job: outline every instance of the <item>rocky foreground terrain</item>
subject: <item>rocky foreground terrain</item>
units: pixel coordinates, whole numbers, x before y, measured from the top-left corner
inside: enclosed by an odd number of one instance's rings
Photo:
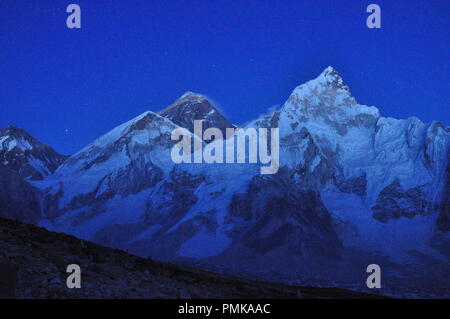
[[[5,263],[9,263],[9,268],[16,269],[18,279],[15,297],[20,298],[373,298],[378,296],[334,288],[299,287],[259,281],[253,281],[231,276],[222,275],[177,265],[159,262],[134,256],[124,251],[109,248],[64,234],[51,232],[37,226],[0,218],[0,256],[1,264],[0,284],[12,279],[5,269]],[[67,289],[66,279],[69,274],[65,272],[68,264],[79,264],[82,271],[81,289]],[[4,293],[5,287],[0,287],[0,292]]]

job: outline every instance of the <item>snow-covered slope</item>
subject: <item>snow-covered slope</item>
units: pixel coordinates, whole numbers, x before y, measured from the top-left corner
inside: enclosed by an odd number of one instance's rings
[[[147,112],[105,134],[65,161],[53,175],[32,183],[44,192],[42,225],[50,229],[69,233],[138,254],[168,260],[189,260],[237,271],[258,274],[265,278],[360,288],[368,263],[382,263],[391,292],[411,292],[421,285],[430,293],[438,294],[443,287],[449,286],[450,229],[450,215],[448,211],[449,175],[449,128],[437,122],[426,124],[415,118],[400,120],[382,117],[376,107],[359,105],[335,69],[328,67],[316,78],[296,88],[282,107],[251,122],[248,127],[278,127],[280,131],[280,169],[276,175],[260,175],[258,164],[174,164],[170,157],[172,147],[176,142],[169,139],[173,129],[183,127],[192,131],[193,120],[203,120],[204,127],[233,127],[204,97],[188,92],[171,106],[158,113]],[[433,265],[433,273],[424,273],[419,269]]]
[[[36,182],[35,185],[48,191],[52,200],[48,201],[48,206],[43,210],[54,215],[59,215],[66,211],[76,208],[99,210],[107,201],[120,198],[120,201],[129,196],[133,196],[143,190],[154,187],[172,168],[174,164],[171,159],[170,152],[174,142],[171,139],[172,130],[179,127],[169,120],[149,111],[148,111],[110,131],[67,159],[52,176],[41,182]]]

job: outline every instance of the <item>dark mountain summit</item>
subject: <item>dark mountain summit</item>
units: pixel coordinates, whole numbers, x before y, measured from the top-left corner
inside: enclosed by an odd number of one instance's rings
[[[40,208],[38,191],[26,181],[28,180],[41,180],[54,172],[57,168],[67,157],[58,153],[50,147],[40,142],[23,129],[11,126],[8,126],[0,131],[0,216],[4,217],[17,219],[28,222],[37,222],[40,217]]]
[[[201,95],[190,92],[187,92],[171,105],[157,113],[158,114],[169,119],[173,122],[181,127],[185,128],[194,133],[194,120],[202,120],[203,130],[212,127],[219,128],[225,135],[225,129],[235,127],[234,125],[227,120],[207,98]]]
[[[11,126],[0,130],[0,165],[8,168],[18,173],[23,178],[28,178],[34,180],[40,180],[54,172],[56,169],[67,157],[58,153],[51,147],[40,142],[23,129]]]

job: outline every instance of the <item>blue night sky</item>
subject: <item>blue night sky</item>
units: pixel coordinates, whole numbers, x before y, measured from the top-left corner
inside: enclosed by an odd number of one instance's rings
[[[415,116],[427,122],[437,119],[449,125],[450,81],[450,4],[448,0],[390,1],[237,0],[192,1],[166,0],[151,1],[37,0],[31,1],[1,0],[0,8],[0,128],[9,124],[24,128],[37,138],[65,154],[73,153],[107,131],[147,110],[157,111],[167,106],[188,90],[204,94],[212,98],[232,122],[239,124],[249,121],[274,105],[283,103],[295,87],[315,77],[328,65],[334,66],[342,76],[360,103],[377,106],[383,115],[399,118]],[[368,15],[365,9],[370,2],[380,4],[382,11],[382,29],[368,29],[365,22]],[[66,28],[66,6],[71,3],[80,4],[82,12],[82,29]]]

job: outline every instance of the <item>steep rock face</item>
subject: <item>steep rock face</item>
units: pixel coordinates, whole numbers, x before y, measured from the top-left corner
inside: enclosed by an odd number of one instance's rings
[[[190,92],[187,92],[179,98],[176,102],[157,113],[170,120],[179,126],[187,129],[194,134],[194,120],[202,120],[203,130],[213,127],[221,130],[224,137],[226,128],[236,127],[228,121],[207,98],[201,95]]]
[[[338,257],[341,246],[339,238],[333,227],[329,213],[322,203],[320,196],[317,192],[304,190],[300,187],[295,187],[295,181],[292,173],[285,169],[275,176],[254,176],[245,193],[241,194],[234,194],[229,206],[229,214],[224,223],[230,226],[230,237],[237,236],[236,242],[240,242],[245,248],[245,254],[253,253],[260,256],[270,253],[274,250],[282,248],[286,250],[286,255],[291,258],[297,255]]]
[[[370,187],[374,198],[383,189],[397,180],[404,189],[409,189],[421,186],[421,198],[426,201],[430,211],[435,211],[436,206],[440,203],[443,195],[445,179],[445,168],[449,159],[450,134],[449,130],[439,123],[424,124],[416,118],[412,118],[405,120],[397,120],[389,118],[381,118],[377,124],[374,145],[374,162],[376,170],[371,171],[372,179]]]
[[[30,185],[27,181],[37,180],[41,180],[53,173],[56,169],[67,157],[63,155],[59,154],[50,147],[40,142],[22,129],[10,126],[0,130],[0,216],[8,218],[12,218],[31,223],[38,222],[41,217],[41,210],[39,198],[39,191]]]
[[[385,223],[390,218],[398,218],[403,217],[412,218],[417,215],[426,215],[433,209],[427,206],[429,202],[423,200],[424,196],[423,190],[425,185],[415,187],[405,190],[403,189],[397,180],[383,189],[379,195],[376,204],[372,209],[374,213],[373,217]]]
[[[35,189],[25,181],[23,181],[19,173],[8,168],[0,166],[0,217],[15,219],[30,223],[34,223],[40,221],[40,209],[39,200]]]
[[[0,165],[15,171],[20,175],[22,179],[27,178],[33,180],[41,180],[45,177],[53,173],[56,169],[67,157],[63,155],[59,154],[50,147],[40,142],[22,129],[10,126],[0,131]]]

